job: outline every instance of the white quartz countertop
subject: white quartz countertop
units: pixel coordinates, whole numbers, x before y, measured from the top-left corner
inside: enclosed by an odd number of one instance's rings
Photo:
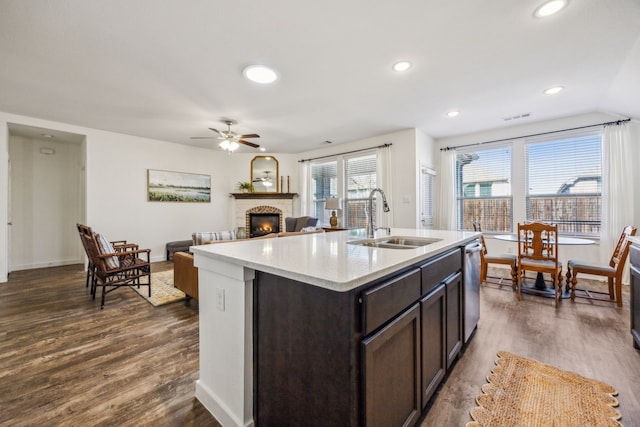
[[[414,249],[391,249],[347,244],[348,241],[365,239],[364,229],[310,234],[269,239],[241,240],[220,244],[192,246],[190,250],[197,256],[201,256],[285,277],[336,291],[344,292],[439,254],[455,247],[461,246],[479,236],[481,233],[456,231],[407,229],[391,228],[391,236],[420,237],[434,238],[442,240]],[[386,233],[377,232],[375,237],[385,237]]]

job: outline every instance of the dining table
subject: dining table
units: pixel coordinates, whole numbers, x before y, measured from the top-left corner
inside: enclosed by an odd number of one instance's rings
[[[521,292],[551,298],[555,298],[555,289],[551,287],[547,287],[542,273],[538,271],[534,285],[523,284]],[[590,239],[564,236],[558,236],[558,245],[589,245],[597,243]],[[501,234],[492,236],[494,238],[499,240],[517,243],[518,242],[518,238],[517,234]],[[566,286],[562,296],[563,299],[570,298],[570,292],[566,290]]]

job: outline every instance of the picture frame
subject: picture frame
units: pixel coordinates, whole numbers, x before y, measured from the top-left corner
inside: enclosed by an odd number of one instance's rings
[[[147,200],[150,202],[175,202],[198,203],[211,203],[211,176],[209,175],[170,171],[147,169]]]

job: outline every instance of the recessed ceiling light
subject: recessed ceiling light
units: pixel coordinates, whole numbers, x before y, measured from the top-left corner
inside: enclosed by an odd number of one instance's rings
[[[398,72],[402,72],[406,71],[412,67],[412,63],[408,61],[399,61],[394,64],[392,68],[393,68],[393,70]]]
[[[41,134],[42,137],[49,139],[53,138],[53,135],[45,133]]]
[[[263,152],[267,150],[266,149],[265,147],[260,147],[259,150]]]
[[[546,2],[538,7],[534,12],[534,16],[541,18],[545,17],[550,16],[558,12],[567,6],[569,0],[552,0]]]
[[[556,94],[563,90],[565,88],[561,86],[554,86],[556,87],[552,87],[545,90],[544,91],[545,94],[550,95]]]
[[[448,117],[452,118],[457,116],[461,113],[458,111],[454,110],[446,113],[447,117]]]
[[[243,73],[246,78],[254,82],[262,84],[269,84],[274,82],[278,77],[276,72],[272,68],[262,65],[251,65],[244,68]]]

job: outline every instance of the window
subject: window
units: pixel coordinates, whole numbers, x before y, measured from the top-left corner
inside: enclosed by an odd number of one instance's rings
[[[345,159],[344,165],[345,169],[344,199],[343,208],[343,226],[350,228],[361,228],[366,227],[368,218],[366,210],[369,195],[371,191],[377,187],[377,156],[373,153]],[[372,215],[376,219],[376,205],[374,202]]]
[[[602,201],[602,144],[601,131],[555,133],[536,138],[518,139],[498,145],[471,146],[457,150],[456,174],[456,186],[458,205],[458,229],[471,230],[473,221],[480,221],[483,231],[502,233],[512,231],[515,224],[527,221],[539,221],[557,223],[561,233],[567,235],[598,237],[600,233]]]
[[[311,216],[318,218],[318,224],[329,225],[329,219],[332,212],[325,210],[325,202],[326,198],[338,196],[337,160],[331,160],[310,164],[311,180],[311,199],[312,205],[310,213]]]
[[[459,150],[457,155],[456,168],[456,182],[458,205],[458,228],[468,230],[473,229],[473,221],[479,221],[484,231],[508,232],[512,231],[512,211],[511,146],[483,149]]]
[[[312,161],[309,168],[310,178],[310,198],[309,215],[317,217],[319,225],[328,225],[331,211],[325,210],[325,202],[328,197],[338,197],[342,199],[342,209],[338,214],[340,227],[353,228],[361,228],[366,227],[367,223],[366,207],[371,190],[377,187],[378,180],[377,155],[375,151],[366,151],[355,155],[347,156],[338,155],[334,158]],[[376,214],[376,204],[374,203],[373,209],[374,219]]]
[[[527,141],[525,148],[526,164],[526,220],[558,223],[559,232],[566,234],[587,235],[599,235],[601,216],[601,134],[587,134],[578,136],[538,142]]]

